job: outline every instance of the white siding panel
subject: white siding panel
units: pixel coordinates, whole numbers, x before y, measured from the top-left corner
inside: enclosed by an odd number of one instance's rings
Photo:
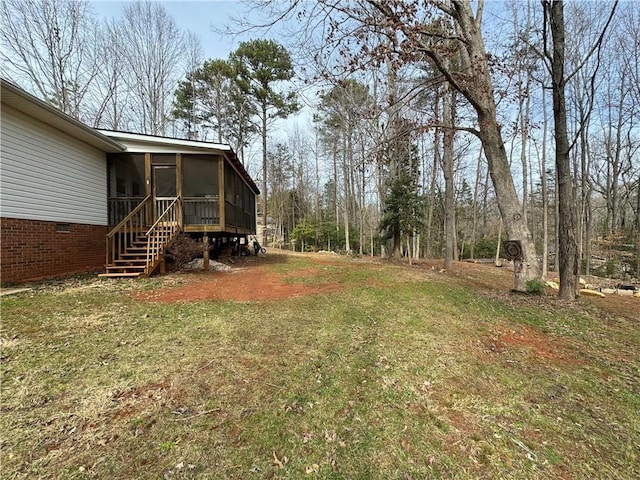
[[[6,217],[98,225],[107,225],[107,173],[105,153],[83,142],[4,104],[2,108],[0,142],[1,177],[0,204],[1,215]]]

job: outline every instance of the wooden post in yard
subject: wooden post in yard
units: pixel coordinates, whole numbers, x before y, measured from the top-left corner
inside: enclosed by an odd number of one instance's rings
[[[210,260],[209,253],[209,238],[207,234],[205,233],[203,237],[203,270],[208,271],[209,269]]]

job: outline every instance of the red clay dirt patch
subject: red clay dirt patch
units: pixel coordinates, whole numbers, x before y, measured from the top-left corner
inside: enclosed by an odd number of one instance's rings
[[[323,267],[337,265],[348,268],[382,268],[375,262],[350,261],[344,257],[307,253],[280,252],[275,255],[300,256],[312,261],[314,265],[289,272],[286,276],[271,272],[267,265],[259,265],[253,262],[243,262],[241,268],[228,272],[191,273],[184,276],[188,281],[177,287],[167,287],[145,292],[136,292],[131,295],[137,300],[169,303],[184,301],[215,300],[248,301],[275,300],[321,293],[330,293],[338,291],[342,286],[332,280]],[[412,268],[418,268],[448,279],[457,285],[471,287],[490,295],[497,295],[503,302],[513,286],[513,269],[509,265],[499,268],[490,263],[454,262],[454,268],[449,271],[442,270],[443,260],[418,260]],[[637,312],[640,305],[640,299],[632,297],[621,297],[609,294],[606,298],[584,297],[580,300],[597,306],[606,312],[622,316],[632,320],[640,319]],[[553,300],[555,292],[548,292],[546,297],[528,297],[516,298],[511,297],[507,300],[543,307]],[[374,275],[366,282],[372,286],[381,286]],[[313,278],[312,284],[305,283],[305,278]],[[250,260],[255,257],[245,257]]]
[[[312,267],[299,272],[293,272],[287,277],[270,272],[263,266],[252,267],[228,272],[193,274],[189,282],[178,287],[164,288],[146,292],[137,292],[132,296],[139,300],[166,303],[172,303],[182,301],[221,300],[236,301],[252,301],[275,300],[321,293],[331,293],[339,290],[340,286],[337,282],[324,282],[308,285],[297,283],[287,283],[285,278],[296,278],[312,276],[317,272]]]
[[[483,349],[483,354],[500,354],[513,350],[520,351],[530,356],[546,359],[556,363],[561,363],[578,364],[582,363],[569,349],[567,345],[560,339],[549,336],[532,327],[524,326],[519,326],[517,331],[513,330],[508,330],[503,328],[496,331],[494,335],[484,338],[476,343]]]

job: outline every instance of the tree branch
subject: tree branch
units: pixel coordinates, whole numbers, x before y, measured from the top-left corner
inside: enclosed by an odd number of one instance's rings
[[[569,82],[584,66],[587,62],[593,53],[597,50],[599,55],[605,34],[612,20],[619,1],[620,0],[615,0],[609,16],[606,23],[597,40],[587,54],[574,70],[573,72],[566,77],[565,83]]]

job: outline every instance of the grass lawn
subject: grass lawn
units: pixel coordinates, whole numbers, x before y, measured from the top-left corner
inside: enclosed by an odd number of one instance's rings
[[[2,479],[254,479],[422,479],[429,478],[582,479],[640,479],[640,317],[603,309],[595,299],[566,304],[551,297],[531,297],[508,293],[508,288],[490,288],[510,281],[509,273],[493,267],[457,264],[456,272],[441,272],[425,264],[412,267],[344,259],[328,255],[270,253],[234,272],[170,275],[153,279],[104,281],[88,278],[41,284],[32,291],[2,298],[1,410],[0,414]]]

